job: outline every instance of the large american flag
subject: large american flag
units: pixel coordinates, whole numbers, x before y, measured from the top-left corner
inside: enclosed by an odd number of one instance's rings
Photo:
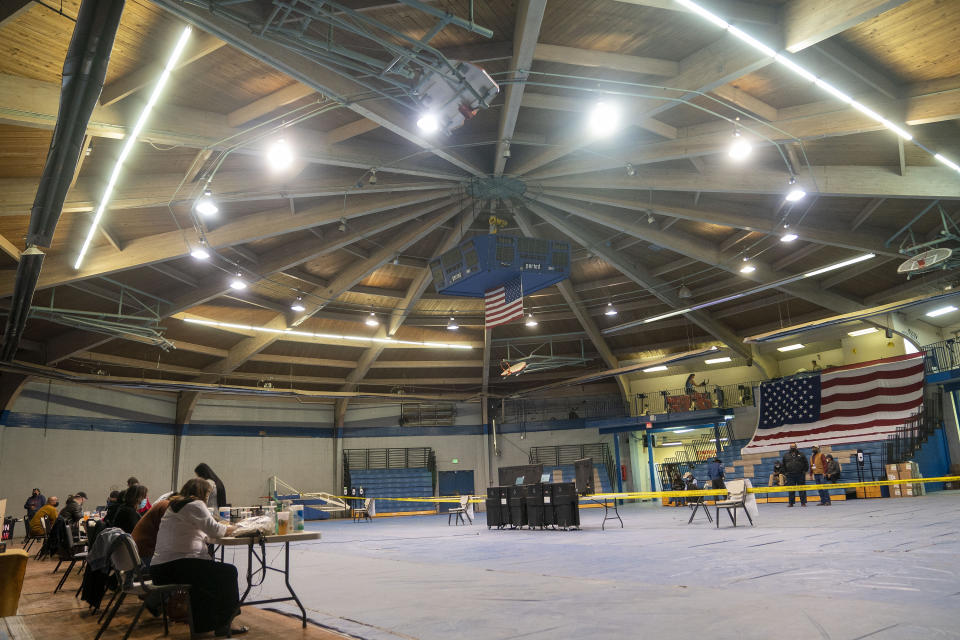
[[[790,443],[797,442],[800,447],[880,440],[885,439],[919,410],[922,404],[924,377],[923,354],[912,354],[841,367],[760,384],[758,426],[750,443],[743,449],[743,453],[778,451],[789,447]]]
[[[523,299],[521,279],[517,277],[507,281],[501,286],[485,292],[485,328],[491,328],[523,317]]]

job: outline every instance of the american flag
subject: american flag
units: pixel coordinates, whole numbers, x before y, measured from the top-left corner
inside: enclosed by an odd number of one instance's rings
[[[859,364],[846,366],[761,384],[758,425],[751,442],[743,449],[744,453],[779,451],[795,441],[800,447],[883,440],[906,422],[922,405],[924,374],[923,354],[910,354]]]
[[[485,328],[490,328],[507,323],[523,316],[523,298],[521,280],[519,276],[507,281],[501,286],[485,292]]]

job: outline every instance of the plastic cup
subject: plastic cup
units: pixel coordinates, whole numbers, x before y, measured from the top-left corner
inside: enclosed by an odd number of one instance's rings
[[[289,531],[290,516],[290,512],[285,511],[277,513],[277,518],[278,526],[277,531],[279,535],[286,535]]]

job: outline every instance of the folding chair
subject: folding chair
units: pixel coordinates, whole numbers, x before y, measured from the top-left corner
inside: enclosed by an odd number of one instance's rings
[[[48,545],[51,531],[52,531],[55,520],[51,520],[45,516],[41,516],[41,522],[44,527],[44,534],[42,538],[43,539],[40,548],[34,557],[35,560],[42,560],[49,554]]]
[[[451,518],[456,515],[456,518],[453,523],[458,526],[461,522],[465,524],[464,515],[472,525],[472,519],[468,509],[469,500],[470,496],[461,496],[460,499],[459,506],[451,507],[448,513],[448,526],[450,526]]]
[[[55,588],[54,593],[57,593],[63,586],[69,576],[71,571],[79,560],[82,564],[88,556],[88,552],[84,550],[84,545],[74,543],[72,532],[72,527],[68,526],[66,529],[66,546],[59,551],[59,560],[54,570],[54,574],[64,561],[70,561],[63,575]]]
[[[730,480],[725,483],[728,494],[727,498],[716,502],[716,524],[719,529],[719,512],[721,508],[725,508],[735,528],[737,526],[736,511],[739,508],[743,508],[744,512],[747,516],[751,526],[754,526],[752,519],[746,508],[745,502],[747,493],[746,490],[746,482],[742,479],[738,480]]]
[[[27,518],[24,518],[25,528],[25,535],[22,547],[24,551],[29,552],[35,541],[39,540],[42,547],[46,539],[47,529],[47,516],[41,516],[41,521],[44,531],[41,535],[33,534],[30,522]]]
[[[372,521],[372,518],[369,512],[370,505],[372,498],[365,498],[362,507],[355,507],[352,509],[353,521],[358,522],[362,519]]]
[[[122,586],[120,594],[107,615],[95,637],[98,640],[108,627],[127,595],[140,597],[142,602],[122,640],[127,640],[135,628],[146,605],[148,596],[155,593],[159,595],[165,636],[169,634],[169,628],[166,607],[170,595],[179,591],[187,592],[187,615],[190,631],[190,639],[194,637],[192,614],[189,597],[190,585],[181,584],[153,585],[152,581],[143,579],[142,564],[135,544],[130,534],[125,534],[114,541],[111,556],[111,563],[118,574],[118,578]]]

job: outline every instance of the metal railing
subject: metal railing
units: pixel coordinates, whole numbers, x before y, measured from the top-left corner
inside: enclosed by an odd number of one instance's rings
[[[960,368],[960,345],[955,339],[948,339],[943,341],[930,344],[923,347],[925,355],[925,373],[930,374]]]
[[[726,409],[755,405],[755,389],[761,381],[744,381],[746,382],[723,385],[698,385],[693,394],[688,394],[685,389],[669,389],[636,394],[635,403],[637,415],[645,415],[649,413],[667,413],[717,408]]]
[[[575,397],[538,399],[530,398],[509,399],[505,401],[502,422],[520,424],[527,422],[554,420],[617,417],[628,415],[626,408],[619,395],[606,395],[581,398]]]
[[[590,458],[596,463],[603,463],[606,469],[610,487],[615,489],[615,464],[607,443],[588,443],[590,444],[542,446],[531,447],[528,456],[529,464],[542,464],[548,466],[557,466],[569,464],[573,464],[577,459]]]

